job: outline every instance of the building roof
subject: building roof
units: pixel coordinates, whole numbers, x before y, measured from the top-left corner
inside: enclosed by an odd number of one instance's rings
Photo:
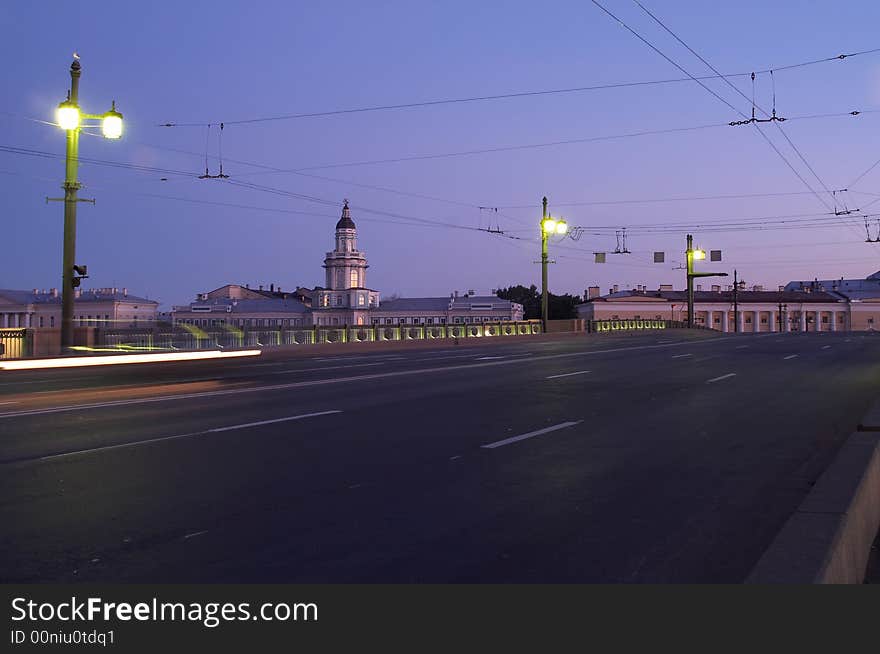
[[[351,217],[351,213],[348,205],[348,201],[346,198],[343,209],[341,217],[336,226],[336,230],[343,229],[356,229],[356,226]]]
[[[493,309],[502,309],[509,310],[513,303],[508,300],[501,299],[495,296],[460,296],[458,297],[411,298],[400,298],[381,301],[378,310],[383,311],[403,312],[410,311],[430,311],[443,312],[456,309],[465,310],[471,310],[473,305],[487,305],[491,304]]]
[[[196,301],[186,305],[175,306],[173,310],[177,312],[210,313],[294,313],[298,314],[307,313],[311,310],[296,298],[281,298],[247,299],[236,300],[227,298],[215,298],[205,301]],[[202,307],[203,311],[194,311],[193,307]],[[205,307],[209,307],[211,311],[204,311]]]
[[[381,300],[378,309],[380,311],[406,312],[407,311],[429,311],[446,312],[450,307],[450,298],[444,297],[438,298],[399,298],[387,300]]]
[[[790,303],[794,304],[805,303],[817,303],[840,302],[846,301],[840,294],[820,291],[807,292],[803,291],[755,291],[743,290],[738,292],[738,301],[744,303]],[[670,303],[687,302],[687,291],[647,291],[625,290],[590,300],[586,302],[605,302],[624,301],[630,299],[640,300],[645,299]],[[694,291],[695,302],[723,302],[733,303],[733,290],[729,291]]]
[[[84,290],[75,299],[75,303],[109,301],[115,301],[145,304],[160,304],[156,301],[130,294],[114,289],[92,289]],[[55,296],[52,292],[36,292],[24,290],[0,289],[0,296],[19,304],[60,304],[62,299],[60,290]]]
[[[785,290],[802,290],[822,291],[840,294],[849,299],[858,300],[872,298],[880,298],[880,272],[876,272],[865,279],[855,279],[815,280],[791,281],[785,286]]]

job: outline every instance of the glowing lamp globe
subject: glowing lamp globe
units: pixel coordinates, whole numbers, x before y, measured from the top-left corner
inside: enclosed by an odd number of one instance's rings
[[[110,111],[109,111],[103,116],[102,123],[102,132],[105,138],[113,139],[117,139],[121,137],[123,128],[122,114],[115,110],[115,102],[114,102]]]
[[[56,114],[56,120],[60,127],[65,130],[73,130],[78,128],[80,123],[80,113],[78,107],[69,101],[66,101],[59,104]]]

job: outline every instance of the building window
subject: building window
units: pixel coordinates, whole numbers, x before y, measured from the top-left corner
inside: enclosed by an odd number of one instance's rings
[[[752,322],[752,318],[749,316],[748,315],[745,319],[745,323],[747,324],[751,324]]]
[[[358,302],[359,306],[364,306],[365,304],[365,298],[363,295],[359,295],[358,298]]]
[[[398,318],[398,324],[405,324],[406,320],[405,318]]]
[[[354,288],[359,286],[358,281],[358,270],[350,270],[350,286]],[[350,251],[350,244],[349,242],[348,247]]]
[[[446,318],[440,318],[440,324],[445,324],[446,322]]]
[[[39,321],[39,326],[42,328],[44,325],[44,317],[42,316],[40,316]]]
[[[432,318],[428,318],[427,320],[427,324],[432,325],[433,325],[434,321],[434,319]]]
[[[342,296],[338,295],[336,296],[335,297],[335,305],[338,306],[342,306],[343,302],[342,300]]]
[[[385,323],[388,324],[392,324],[392,319],[390,318],[386,318]]]
[[[767,318],[762,316],[761,320],[761,324],[767,324]]]
[[[55,325],[55,320],[54,316],[50,316],[50,327],[54,327]]]
[[[823,324],[828,323],[828,316],[822,316],[822,322]]]
[[[335,318],[332,319],[332,324],[334,325],[338,325],[338,318],[333,317]]]
[[[461,322],[461,318],[459,317],[454,317],[454,323],[456,324],[460,324]]]

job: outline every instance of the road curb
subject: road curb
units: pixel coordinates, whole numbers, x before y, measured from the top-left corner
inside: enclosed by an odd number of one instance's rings
[[[871,407],[857,427],[857,431],[880,432],[880,401],[876,401]]]
[[[746,579],[747,584],[859,584],[863,581],[871,546],[880,527],[880,431],[858,431],[849,436],[837,456],[796,511],[789,519]]]

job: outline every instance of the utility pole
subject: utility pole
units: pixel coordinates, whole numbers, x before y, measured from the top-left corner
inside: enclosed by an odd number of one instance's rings
[[[66,158],[64,190],[64,224],[62,292],[61,341],[61,352],[66,353],[73,344],[73,323],[75,283],[74,278],[76,235],[76,222],[77,192],[81,186],[77,180],[78,164],[78,150],[80,130],[78,128],[66,130]],[[78,87],[81,74],[81,65],[77,58],[70,65],[71,84],[69,102],[78,108]]]
[[[734,312],[735,332],[738,333],[739,331],[739,321],[738,298],[738,284],[737,271],[735,268],[734,274],[733,297],[734,308]]]
[[[102,121],[100,125],[104,138],[117,139],[122,136],[122,114],[117,111],[114,100],[109,111],[99,115],[88,114],[80,112],[78,93],[81,66],[78,55],[74,54],[74,60],[70,66],[71,86],[66,100],[59,104],[56,116],[59,125],[66,133],[65,180],[63,186],[65,197],[56,199],[64,202],[64,226],[63,249],[61,339],[61,352],[66,353],[73,344],[73,321],[75,290],[87,275],[87,266],[76,266],[75,259],[76,235],[76,210],[78,202],[95,202],[78,198],[77,194],[82,185],[77,180],[78,166],[78,151],[80,131],[82,127],[99,127],[95,124],[82,124],[81,119]]]
[[[547,217],[547,207],[548,201],[545,195],[542,200],[543,211],[542,212],[542,227],[541,231],[542,239],[541,262],[542,270],[542,328],[544,333],[547,333],[548,319],[548,239],[549,235],[547,230],[543,228]]]
[[[691,234],[687,234],[686,266],[687,278],[687,293],[688,315],[687,324],[688,328],[693,328],[695,324],[694,313],[694,294],[693,279],[699,277],[711,277],[713,276],[726,277],[728,273],[714,273],[704,272],[698,273],[694,271],[694,259],[700,260],[705,259],[706,255],[705,250],[693,248],[693,238]]]
[[[694,263],[693,238],[691,234],[687,234],[686,264],[687,280],[687,305],[688,309],[687,328],[693,328],[695,323],[694,316],[694,290],[693,286],[694,272]]]

